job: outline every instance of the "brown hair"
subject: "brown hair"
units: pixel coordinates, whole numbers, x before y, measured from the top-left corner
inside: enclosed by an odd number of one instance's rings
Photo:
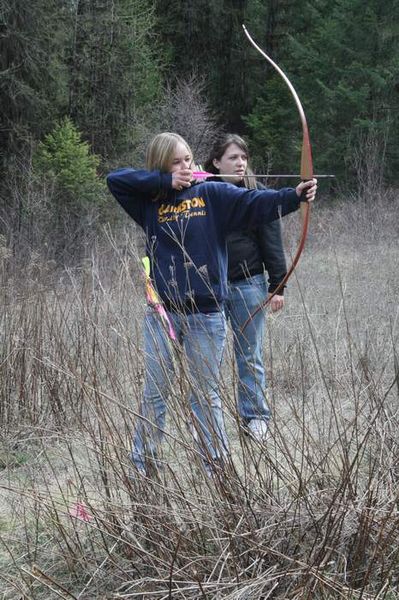
[[[217,169],[213,163],[214,159],[221,160],[221,159],[231,144],[236,144],[247,156],[249,159],[249,150],[247,144],[243,138],[236,134],[228,133],[217,139],[213,146],[211,151],[204,165],[206,171],[216,174],[219,174],[219,169]],[[256,186],[256,179],[247,177],[244,176],[244,181],[245,187],[254,189]],[[251,169],[248,165],[246,171],[248,175],[253,174]]]

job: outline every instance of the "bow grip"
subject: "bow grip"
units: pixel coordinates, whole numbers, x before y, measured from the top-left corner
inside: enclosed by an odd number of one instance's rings
[[[302,191],[300,198],[300,202],[308,204],[308,201],[306,197],[307,189],[306,187],[306,189]],[[304,182],[311,181],[311,178],[306,178],[308,179],[302,178],[301,181]],[[301,206],[301,211],[302,209],[302,204]]]

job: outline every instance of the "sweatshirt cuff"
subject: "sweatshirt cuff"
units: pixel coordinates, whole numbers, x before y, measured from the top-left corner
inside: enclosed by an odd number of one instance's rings
[[[160,186],[162,190],[168,190],[172,189],[172,174],[170,173],[160,173]]]
[[[268,293],[272,294],[277,288],[278,290],[278,285],[272,285],[274,286],[269,286],[268,291]],[[285,285],[279,290],[278,295],[284,296],[284,291],[286,287],[286,285]]]

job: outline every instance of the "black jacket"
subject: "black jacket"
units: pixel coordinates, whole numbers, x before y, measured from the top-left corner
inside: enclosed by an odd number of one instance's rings
[[[268,274],[269,292],[273,292],[287,273],[287,267],[283,245],[280,221],[274,221],[252,229],[231,232],[227,237],[228,257],[228,279],[232,282],[262,273],[266,270]],[[262,184],[257,183],[258,189],[266,189]],[[208,180],[221,181],[217,177]],[[283,295],[284,287],[279,293]]]

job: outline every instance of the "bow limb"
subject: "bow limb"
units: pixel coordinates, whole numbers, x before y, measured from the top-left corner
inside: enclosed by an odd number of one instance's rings
[[[294,87],[284,72],[256,43],[243,24],[244,32],[250,42],[255,48],[273,67],[280,75],[287,85],[295,101],[299,114],[302,126],[302,142],[301,159],[300,176],[303,181],[313,179],[313,165],[311,147],[308,127],[306,117],[299,97]],[[246,327],[256,314],[268,305],[273,297],[280,292],[287,282],[297,265],[305,245],[308,229],[310,217],[310,204],[305,200],[305,192],[301,200],[300,209],[302,225],[300,239],[295,255],[289,268],[285,276],[271,295],[264,302],[260,304],[244,323],[240,331],[243,332]]]

